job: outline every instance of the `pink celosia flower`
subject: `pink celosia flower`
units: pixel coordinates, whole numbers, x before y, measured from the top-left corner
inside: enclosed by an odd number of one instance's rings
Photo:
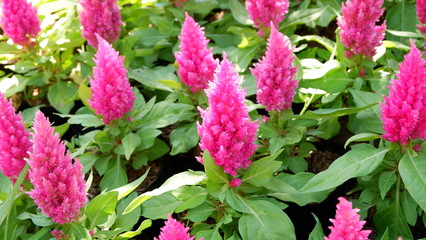
[[[225,53],[224,58],[216,71],[214,80],[210,83],[210,87],[206,90],[209,106],[206,110],[199,108],[203,120],[203,124],[198,123],[198,130],[200,137],[200,146],[203,151],[208,150],[217,165],[224,168],[225,172],[235,177],[237,169],[243,168],[247,168],[251,163],[250,159],[256,148],[255,142],[258,123],[251,123],[248,113],[248,108],[244,105],[245,95],[245,89],[239,89],[241,79],[236,73],[232,64],[227,58]]]
[[[229,183],[229,184],[231,188],[235,188],[241,185],[242,181],[240,178],[236,178],[232,179]]]
[[[0,169],[2,173],[13,181],[16,180],[26,163],[24,159],[28,157],[28,153],[31,149],[31,144],[29,134],[26,130],[20,114],[16,114],[11,101],[7,101],[4,96],[0,93]]]
[[[196,237],[191,237],[189,233],[188,234],[189,228],[189,227],[185,228],[183,223],[181,223],[172,218],[172,217],[169,213],[168,218],[169,219],[165,222],[165,226],[161,228],[161,232],[158,238],[154,237],[154,240],[194,240],[195,238]],[[198,240],[202,240],[205,238],[202,238]]]
[[[253,21],[255,25],[258,29],[258,34],[263,37],[266,32],[268,28],[271,27],[271,21],[275,27],[278,28],[279,23],[284,20],[289,8],[289,0],[246,0],[246,8],[252,21]]]
[[[261,104],[265,106],[267,111],[275,110],[279,112],[284,109],[289,109],[293,101],[298,82],[295,78],[297,68],[293,66],[293,61],[295,57],[292,52],[293,50],[289,39],[273,27],[272,27],[265,56],[251,69],[252,74],[256,77],[258,89],[257,92],[257,101]]]
[[[117,0],[78,0],[82,7],[82,9],[79,13],[80,21],[83,28],[82,33],[83,37],[88,40],[88,44],[97,49],[98,43],[97,34],[110,43],[115,42],[120,34],[120,28],[122,24],[120,12],[117,4]]]
[[[127,77],[127,71],[124,67],[124,57],[120,56],[118,52],[114,50],[112,46],[99,36],[97,36],[99,42],[98,51],[95,56],[94,62],[95,60],[96,66],[93,70],[93,78],[89,77],[92,91],[92,97],[89,101],[90,105],[95,109],[96,113],[103,116],[103,120],[107,125],[113,120],[119,119],[132,109],[134,103],[135,97]]]
[[[25,0],[2,0],[1,4],[2,6],[2,16],[0,20],[4,34],[13,40],[14,42],[23,46],[30,46],[34,45],[34,41],[31,39],[36,38],[41,29],[40,28],[40,23],[37,12],[37,8],[33,6]]]
[[[417,17],[419,21],[422,24],[417,25],[417,26],[422,34],[426,34],[426,0],[416,0],[416,9]]]
[[[70,238],[61,230],[56,229],[54,230],[53,230],[50,232],[55,239],[60,240],[66,240]]]
[[[337,206],[336,216],[335,219],[330,219],[334,226],[330,226],[329,228],[331,232],[329,236],[324,238],[326,240],[366,240],[371,231],[369,230],[362,230],[362,229],[366,221],[360,221],[360,217],[357,213],[360,209],[352,209],[352,203],[348,201],[344,198],[340,196]]]
[[[342,18],[338,18],[338,25],[340,29],[340,35],[342,44],[348,49],[345,52],[346,57],[351,58],[355,55],[360,55],[364,56],[368,59],[372,59],[376,52],[375,47],[380,46],[385,34],[386,25],[385,21],[382,25],[376,25],[384,11],[382,7],[383,3],[383,0],[347,0],[346,3],[342,3]]]
[[[399,72],[396,79],[391,81],[389,97],[384,97],[384,103],[381,102],[383,127],[385,133],[382,137],[392,142],[398,142],[402,145],[406,145],[412,139],[419,138],[426,139],[426,78],[426,60],[422,58],[422,54],[411,40],[411,50],[405,57],[403,62],[399,65]]]
[[[213,59],[212,50],[207,48],[209,40],[206,39],[203,32],[204,28],[201,28],[188,13],[185,13],[185,18],[179,38],[181,42],[180,46],[181,52],[176,52],[175,57],[179,66],[178,73],[183,83],[190,87],[191,91],[195,93],[197,91],[206,89],[208,86],[208,82],[213,79],[214,72],[217,67],[218,63]]]
[[[187,0],[171,0],[169,1],[174,1],[174,5],[177,7],[182,7],[185,2],[187,2]]]
[[[33,129],[34,129],[33,138],[33,150],[30,154],[30,158],[29,162],[30,166],[29,177],[35,188],[29,192],[29,194],[45,215],[52,218],[55,223],[62,224],[74,221],[79,217],[80,209],[85,205],[86,201],[85,183],[82,172],[82,166],[77,159],[71,159],[69,151],[65,152],[65,144],[61,142],[58,133],[54,134],[54,130],[50,125],[49,120],[44,116],[42,112],[38,111],[35,117]]]

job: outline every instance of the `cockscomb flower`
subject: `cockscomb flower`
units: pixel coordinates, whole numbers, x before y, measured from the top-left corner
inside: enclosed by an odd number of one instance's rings
[[[397,78],[391,81],[389,96],[384,98],[384,103],[381,104],[383,127],[385,133],[382,138],[392,142],[398,142],[402,145],[408,144],[411,139],[419,138],[426,139],[426,67],[426,60],[422,58],[422,54],[411,40],[411,50],[404,58],[403,62],[399,65],[399,72],[396,76]]]
[[[251,70],[252,74],[256,77],[258,89],[257,92],[257,102],[265,106],[267,111],[274,110],[278,112],[289,109],[294,99],[295,91],[298,86],[298,81],[294,79],[297,70],[293,63],[295,57],[292,52],[294,48],[291,47],[290,40],[272,26],[270,36],[268,40],[267,50],[265,55]]]
[[[189,227],[185,228],[183,223],[181,223],[176,220],[169,214],[167,219],[169,220],[165,221],[165,226],[161,228],[161,232],[158,238],[154,237],[154,240],[194,240],[195,238],[196,237],[191,237],[189,233],[188,234],[189,228]],[[205,238],[202,238],[198,240],[202,240]]]
[[[15,114],[15,110],[11,101],[7,101],[5,97],[0,92],[0,169],[3,174],[4,175],[14,181],[16,180],[26,163],[25,159],[30,155],[28,153],[31,149],[31,144],[29,136],[29,132],[25,129],[25,125],[22,120],[21,114]]]
[[[426,0],[416,0],[416,9],[417,17],[419,21],[422,24],[417,25],[417,26],[422,34],[426,34]]]
[[[114,50],[111,45],[99,36],[97,36],[99,44],[97,53],[96,53],[94,61],[96,65],[93,69],[93,78],[89,77],[92,93],[92,98],[88,100],[90,104],[95,110],[96,114],[102,115],[104,123],[108,124],[112,121],[121,118],[132,109],[134,103],[135,97],[127,77],[127,71],[124,66],[124,57],[120,56],[118,52]]]
[[[258,29],[258,34],[263,37],[268,30],[271,26],[271,21],[274,27],[278,28],[279,23],[284,20],[289,8],[289,0],[246,0],[246,8],[249,14],[250,18],[254,23],[254,24]]]
[[[202,124],[198,123],[198,130],[200,137],[200,146],[203,151],[208,150],[217,165],[224,168],[225,172],[235,177],[237,169],[244,168],[248,168],[251,163],[250,159],[256,148],[255,142],[258,124],[250,121],[247,108],[244,104],[245,96],[245,89],[239,89],[241,79],[237,74],[232,64],[227,58],[225,53],[224,58],[216,71],[214,80],[210,83],[210,87],[206,90],[209,106],[206,110],[199,108],[203,122]]]
[[[198,91],[206,89],[208,86],[208,82],[213,79],[214,72],[217,67],[218,62],[213,59],[212,50],[207,48],[209,40],[206,39],[204,35],[204,28],[200,27],[188,13],[185,13],[185,20],[183,24],[179,38],[181,42],[180,45],[180,52],[175,52],[175,57],[179,65],[178,74],[184,84],[190,87],[190,90],[194,93]]]
[[[82,32],[83,37],[88,40],[88,44],[94,47],[94,48],[98,48],[98,39],[95,34],[97,34],[107,41],[111,43],[115,42],[120,34],[120,29],[122,24],[120,12],[118,7],[117,0],[78,0],[82,8],[79,12],[79,16],[82,27],[83,27]]]
[[[33,6],[25,0],[2,0],[1,3],[2,11],[2,15],[0,19],[0,23],[2,27],[4,34],[13,40],[13,42],[23,46],[33,46],[35,42],[32,40],[37,37],[37,36],[40,31],[40,23],[37,12],[37,8]]]
[[[36,114],[33,127],[33,150],[30,154],[29,165],[30,165],[29,176],[30,180],[35,188],[28,193],[45,215],[52,218],[55,223],[62,224],[77,220],[80,214],[80,210],[85,204],[87,200],[86,198],[85,183],[82,172],[82,166],[77,159],[71,159],[70,152],[65,150],[65,144],[61,142],[58,133],[54,134],[54,130],[50,125],[49,120],[39,110]]]
[[[385,34],[386,25],[385,21],[382,25],[376,25],[384,11],[382,7],[383,3],[383,0],[347,0],[346,3],[342,3],[342,17],[338,19],[338,25],[340,29],[340,36],[342,44],[348,49],[344,52],[347,58],[351,58],[355,55],[361,55],[370,60],[376,53],[375,47],[380,46]]]
[[[368,235],[372,232],[369,230],[362,230],[362,229],[366,221],[360,221],[360,217],[357,213],[360,209],[352,209],[352,203],[348,201],[344,198],[340,196],[337,206],[336,215],[335,219],[330,219],[334,226],[330,226],[329,228],[331,232],[329,236],[324,238],[326,240],[368,240]]]

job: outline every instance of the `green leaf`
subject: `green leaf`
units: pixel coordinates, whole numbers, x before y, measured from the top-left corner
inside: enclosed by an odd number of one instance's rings
[[[386,20],[387,29],[390,29],[398,31],[404,31],[415,32],[417,31],[416,26],[417,22],[415,4],[407,1],[400,1],[392,6],[391,8],[387,9]],[[402,42],[400,37],[395,36],[391,34],[387,34],[386,39],[389,40],[394,40]]]
[[[372,133],[361,133],[352,136],[348,139],[347,139],[345,143],[344,148],[346,148],[350,143],[355,142],[370,141],[375,140],[381,138],[381,135]]]
[[[47,96],[49,101],[54,108],[58,111],[64,114],[68,114],[74,105],[74,97],[77,91],[77,87],[73,82],[67,81],[67,82],[58,80],[56,83],[49,87]]]
[[[413,237],[409,227],[408,226],[401,209],[398,205],[397,207],[395,202],[388,207],[377,212],[374,217],[374,224],[377,228],[378,234],[378,238],[382,237],[388,229],[389,239],[397,239],[400,235],[404,239],[413,239]]]
[[[136,192],[132,192],[129,196],[125,198],[120,201],[119,202],[116,208],[116,217],[115,221],[113,225],[110,229],[115,229],[115,230],[119,229],[121,233],[122,232],[133,230],[135,226],[138,222],[141,214],[141,208],[139,207],[130,213],[124,215],[124,211],[128,204],[137,197],[137,193]]]
[[[316,221],[315,227],[314,228],[310,234],[309,236],[309,240],[323,240],[325,235],[324,234],[321,224],[321,223],[317,217],[316,218],[315,214],[312,214]]]
[[[279,208],[270,202],[262,200],[246,200],[239,196],[237,196],[243,204],[244,203],[249,211],[249,213],[244,213],[239,220],[238,228],[243,240],[274,240],[278,239],[287,240],[291,240],[296,239],[294,227],[291,221],[285,213]]]
[[[152,191],[146,192],[139,196],[130,203],[126,208],[125,213],[128,213],[134,210],[138,206],[149,199],[153,196],[157,196],[162,194],[179,188],[183,186],[190,185],[194,185],[199,183],[205,179],[205,176],[203,172],[185,171],[187,172],[182,172],[174,175],[167,180],[158,188]]]
[[[119,193],[118,197],[118,201],[119,200],[128,195],[132,192],[144,181],[148,174],[150,169],[148,169],[143,175],[136,180],[130,183],[115,189],[114,189],[110,191],[115,191]]]
[[[86,240],[91,240],[92,238],[90,234],[88,229],[85,228],[82,224],[83,223],[78,222],[74,222],[69,225],[70,229],[73,234],[75,238],[75,239]]]
[[[202,222],[208,219],[209,216],[217,211],[217,210],[215,207],[208,203],[204,203],[206,204],[202,204],[194,208],[189,209],[185,217],[186,218],[193,222]]]
[[[426,210],[426,158],[425,154],[421,153],[418,155],[414,152],[408,151],[403,157],[400,161],[398,169],[405,186],[405,187],[413,198],[425,212]]]
[[[170,142],[172,146],[172,151],[171,149],[170,155],[175,155],[179,153],[183,153],[188,151],[198,144],[199,138],[199,136],[197,130],[197,126],[195,122],[193,123],[186,124],[177,128],[171,132],[170,137]]]
[[[93,115],[89,114],[83,114],[73,115],[62,114],[58,115],[64,118],[69,118],[68,121],[68,123],[73,124],[77,124],[81,125],[85,127],[98,127],[104,125],[104,123],[97,117]]]
[[[229,0],[229,5],[232,14],[235,19],[242,24],[247,25],[253,24],[253,22],[250,18],[248,13],[245,7],[237,0]]]
[[[253,162],[249,167],[242,178],[242,182],[247,182],[255,186],[261,187],[270,181],[274,174],[280,167],[282,163],[278,161],[274,161],[281,153],[284,150],[281,150],[270,156],[268,156]]]
[[[146,67],[138,69],[130,69],[128,73],[129,78],[131,78],[146,86],[151,88],[156,89],[172,92],[175,90],[161,82],[161,80],[173,81],[179,84],[178,79],[176,75],[174,66],[171,64],[167,66],[159,66],[151,69]]]
[[[116,239],[119,240],[124,240],[132,238],[141,234],[143,230],[144,230],[152,226],[152,221],[151,219],[147,219],[145,220],[144,220],[138,228],[138,229],[134,231],[130,231],[119,235]]]
[[[139,135],[132,132],[129,132],[122,140],[122,145],[126,159],[129,160],[131,155],[136,148],[141,142]]]
[[[204,188],[199,187],[195,186],[184,186],[180,188],[173,191],[172,192],[173,195],[178,199],[183,202],[183,203],[176,208],[175,212],[179,213],[189,209],[191,209],[203,204],[206,199],[207,195],[207,190]]]
[[[81,83],[78,88],[78,95],[83,104],[90,110],[93,112],[94,112],[94,110],[91,106],[88,100],[91,98],[92,94],[91,90],[88,86],[83,83]]]
[[[403,191],[401,195],[401,207],[403,211],[405,218],[406,216],[407,223],[411,225],[411,226],[415,226],[418,216],[417,211],[418,205],[412,197],[407,191]]]
[[[178,206],[182,204],[182,201],[181,201],[175,197],[169,192],[153,197],[149,199],[142,204],[142,215],[147,218],[154,219],[152,220],[159,219],[166,219],[168,215],[169,214],[173,212]]]
[[[86,215],[89,220],[91,225],[90,229],[92,229],[96,226],[104,223],[108,220],[108,216],[115,213],[115,209],[118,201],[118,192],[114,191],[115,192],[108,192],[102,193],[89,202],[86,207]]]
[[[102,191],[109,189],[112,189],[117,188],[126,184],[127,184],[127,175],[120,162],[117,158],[116,162],[113,167],[108,170],[104,175],[99,185]]]
[[[136,148],[137,151],[141,151],[149,148],[153,146],[155,142],[156,137],[160,135],[162,132],[159,130],[155,128],[151,128],[147,127],[149,128],[143,128],[137,131],[137,133],[139,136],[140,140],[140,144]]]
[[[291,12],[286,18],[281,25],[279,29],[281,30],[289,27],[293,25],[304,24],[314,21],[320,17],[327,8],[327,6],[320,8],[308,9],[304,9],[296,11]]]
[[[381,163],[385,155],[390,149],[374,149],[368,148],[366,149],[358,149],[352,150],[334,161],[327,170],[319,173],[310,180],[301,190],[303,192],[315,192],[322,191],[334,188],[340,185],[349,179],[367,175],[376,169]]]
[[[204,151],[203,156],[203,161],[205,170],[208,180],[217,183],[229,183],[228,176],[224,171],[223,168],[220,167],[215,164],[213,159],[208,151]]]
[[[184,4],[184,9],[189,12],[192,12],[204,15],[205,14],[207,14],[216,7],[217,7],[218,3],[217,0],[191,0]]]
[[[186,104],[176,103],[169,101],[163,101],[154,105],[149,113],[144,115],[141,120],[141,124],[136,127],[147,127],[149,126],[155,128],[162,128],[175,123],[179,121],[186,120],[191,120],[195,115],[194,106]]]
[[[390,171],[392,172],[386,171],[381,174],[379,178],[379,188],[381,197],[383,200],[387,193],[391,188],[394,184],[396,182],[397,178],[395,171]]]
[[[353,108],[345,108],[325,109],[321,109],[312,111],[308,111],[303,115],[298,115],[294,116],[295,118],[302,119],[325,119],[334,117],[338,117],[355,113],[372,107],[378,104],[379,103],[375,103],[366,106]]]

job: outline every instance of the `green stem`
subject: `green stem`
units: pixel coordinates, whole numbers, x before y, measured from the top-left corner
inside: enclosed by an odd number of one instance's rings
[[[30,166],[27,163],[22,170],[14,185],[12,189],[12,191],[8,196],[5,202],[2,206],[0,210],[3,214],[0,214],[0,225],[2,224],[6,217],[5,232],[5,239],[8,239],[8,230],[9,216],[13,206],[13,203],[15,199],[18,194],[18,190],[21,185],[23,182],[28,171]],[[6,209],[6,211],[3,210]]]
[[[397,176],[396,191],[396,206],[397,216],[399,216],[400,200],[400,192],[401,178],[399,174],[397,172]]]
[[[306,102],[303,108],[299,114],[299,115],[303,115],[305,113],[309,106],[312,102],[314,97],[315,97],[316,93],[315,93],[309,98],[308,102]]]

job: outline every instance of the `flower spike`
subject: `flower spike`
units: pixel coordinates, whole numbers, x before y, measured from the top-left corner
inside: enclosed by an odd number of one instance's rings
[[[179,66],[178,73],[183,83],[188,86],[193,93],[204,90],[208,87],[208,83],[213,79],[214,72],[217,67],[218,63],[213,57],[211,47],[209,50],[207,47],[209,40],[206,39],[204,35],[204,28],[200,27],[188,13],[185,13],[185,20],[179,38],[181,42],[180,47],[181,51],[174,54]]]
[[[165,221],[165,226],[161,228],[161,232],[158,238],[154,237],[154,240],[194,240],[195,238],[196,237],[191,237],[189,233],[188,234],[189,228],[189,227],[185,228],[183,223],[181,223],[177,221],[169,214],[167,219],[169,220]],[[205,238],[202,238],[198,240],[202,240]]]
[[[5,97],[0,92],[0,169],[3,174],[14,182],[16,180],[26,163],[25,159],[27,159],[29,155],[28,153],[31,149],[31,144],[29,136],[29,132],[25,129],[25,125],[22,120],[21,114],[16,114],[11,101],[7,101]]]
[[[292,47],[289,39],[272,26],[270,36],[268,40],[267,50],[265,55],[251,70],[252,74],[256,77],[258,89],[257,92],[257,101],[261,104],[265,106],[267,111],[274,110],[278,112],[291,108],[298,82],[295,77],[297,70],[293,63],[295,57],[292,52],[295,47]]]
[[[268,29],[272,26],[278,28],[279,23],[284,20],[289,8],[289,0],[246,0],[246,8],[252,21],[254,22],[254,24],[258,29],[258,34],[263,37],[269,31]]]
[[[23,46],[33,46],[35,42],[32,40],[37,37],[37,36],[40,31],[40,23],[37,12],[37,8],[33,6],[25,0],[1,0],[2,13],[2,17],[0,19],[0,23],[5,34],[7,36],[13,40],[13,42]]]
[[[396,76],[397,78],[391,81],[389,96],[384,98],[384,102],[381,102],[383,127],[385,133],[382,138],[392,142],[397,142],[402,145],[406,145],[413,139],[417,138],[426,139],[426,67],[426,60],[422,57],[422,53],[418,50],[413,41],[411,39],[411,51],[404,57],[404,61],[399,65],[399,72]]]
[[[95,60],[96,66],[93,70],[93,78],[89,77],[92,91],[92,97],[89,101],[90,105],[95,109],[96,113],[103,116],[103,120],[105,124],[110,124],[111,121],[122,118],[124,115],[132,109],[134,103],[135,97],[127,77],[127,71],[124,67],[124,57],[120,56],[118,52],[114,50],[110,44],[99,36],[97,36],[99,42],[98,51],[95,56],[94,62]]]
[[[101,37],[111,43],[115,42],[120,34],[120,29],[122,24],[120,12],[117,4],[117,0],[78,0],[82,7],[82,11],[79,11],[80,22],[83,27],[82,32],[83,37],[88,40],[88,44],[97,49],[98,47],[98,39],[96,36],[96,34],[100,35]]]
[[[80,209],[84,206],[87,201],[85,187],[85,183],[82,172],[82,166],[77,159],[71,159],[70,152],[65,150],[65,144],[61,142],[58,133],[55,134],[53,129],[50,125],[49,121],[42,112],[38,111],[35,117],[33,129],[34,129],[33,138],[33,150],[30,155],[29,166],[30,164],[29,177],[35,188],[28,193],[45,215],[52,218],[54,222],[61,224],[76,221],[80,214]]]
[[[256,148],[255,142],[258,123],[250,121],[247,108],[244,104],[245,96],[245,89],[239,89],[241,79],[235,71],[233,65],[227,58],[225,53],[223,59],[216,71],[214,80],[210,83],[210,87],[206,90],[209,106],[206,110],[199,108],[203,122],[202,124],[197,123],[200,136],[200,146],[203,151],[208,150],[217,165],[224,168],[225,172],[235,177],[238,169],[242,168],[247,169],[251,163],[250,158],[253,154]]]

